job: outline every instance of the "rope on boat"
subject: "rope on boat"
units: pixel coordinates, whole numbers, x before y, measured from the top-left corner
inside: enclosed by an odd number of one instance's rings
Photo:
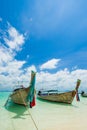
[[[38,130],[38,128],[30,112],[28,108],[26,107],[28,106],[25,106],[29,114],[30,115],[33,122],[37,130]]]
[[[22,95],[20,91],[19,92],[19,93],[25,105],[25,107],[28,112],[28,113],[30,116],[37,130],[38,130],[38,128],[30,112],[26,105],[26,104]]]

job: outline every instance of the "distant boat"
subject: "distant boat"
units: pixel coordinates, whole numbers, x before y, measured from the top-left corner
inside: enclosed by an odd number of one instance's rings
[[[56,90],[57,91],[52,90],[46,91],[38,91],[37,96],[38,98],[51,101],[65,103],[71,104],[76,94],[77,100],[79,100],[78,91],[78,89],[80,85],[81,80],[78,79],[77,82],[75,90],[70,91],[66,92],[61,92],[61,93]]]
[[[87,97],[87,92],[82,91],[81,94],[82,97]]]
[[[9,99],[10,99],[15,103],[23,105],[26,105],[24,106],[28,105],[28,104],[30,100],[31,105],[30,103],[31,106],[33,99],[34,101],[34,97],[35,85],[35,77],[36,73],[33,71],[31,71],[31,79],[29,87],[25,88],[24,88],[22,84],[21,86],[23,87],[18,88],[13,90],[12,94],[10,94],[7,101],[5,105],[6,105]]]

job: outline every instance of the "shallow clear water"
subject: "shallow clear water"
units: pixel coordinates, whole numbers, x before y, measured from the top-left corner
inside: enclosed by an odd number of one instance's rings
[[[26,107],[12,103],[8,103],[6,107],[4,107],[4,105],[10,93],[11,92],[0,92],[0,125],[0,129],[5,130],[29,130],[36,130],[38,127],[38,130],[78,130],[76,129],[82,130],[86,130],[87,128],[86,118],[87,116],[87,98],[84,98],[80,97],[80,102],[77,102],[75,98],[72,104],[73,105],[70,105],[62,103],[49,102],[44,100],[36,99],[36,106],[31,109],[28,107]]]

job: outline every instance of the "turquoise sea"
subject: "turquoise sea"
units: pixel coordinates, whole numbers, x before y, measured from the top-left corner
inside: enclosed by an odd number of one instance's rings
[[[36,129],[41,130],[86,130],[87,128],[87,98],[84,98],[80,96],[80,102],[76,102],[76,97],[71,105],[60,103],[49,102],[47,101],[41,100],[36,98],[36,106],[32,108],[26,107],[12,103],[8,103],[6,107],[4,105],[10,93],[11,92],[0,92],[0,130],[38,130]]]

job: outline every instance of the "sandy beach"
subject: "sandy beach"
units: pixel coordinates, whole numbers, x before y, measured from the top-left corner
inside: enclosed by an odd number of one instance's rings
[[[42,100],[36,99],[36,106],[31,109],[20,105],[13,104],[9,105],[8,103],[7,107],[4,107],[4,104],[6,100],[6,96],[5,96],[1,98],[0,99],[0,129],[5,130],[41,130],[86,130],[87,128],[87,123],[86,119],[87,115],[87,98],[84,98],[80,97],[80,102],[77,102],[75,98],[73,102],[72,105],[65,104],[61,103],[54,103]]]

